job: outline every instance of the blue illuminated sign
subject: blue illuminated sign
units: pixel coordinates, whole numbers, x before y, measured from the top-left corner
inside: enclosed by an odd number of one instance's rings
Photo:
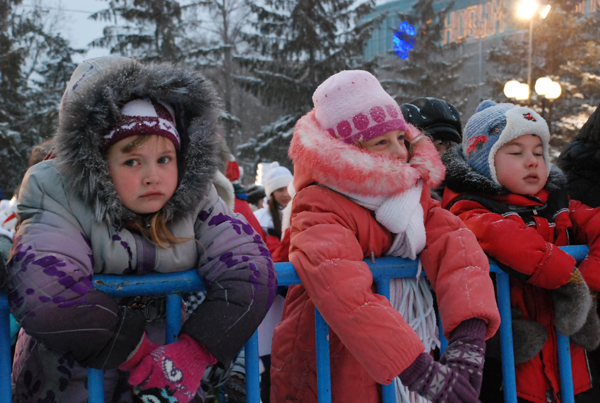
[[[411,37],[415,37],[415,27],[406,22],[401,22],[399,25],[399,30],[394,33],[392,39],[394,43],[394,52],[402,59],[408,58],[409,52],[414,46],[415,40]]]

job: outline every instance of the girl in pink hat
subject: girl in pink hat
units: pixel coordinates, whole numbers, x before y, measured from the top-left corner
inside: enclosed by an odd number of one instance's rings
[[[364,71],[344,71],[329,78],[317,88],[313,96],[315,108],[297,122],[289,153],[295,165],[294,184],[296,191],[292,213],[290,258],[303,284],[290,287],[281,322],[275,330],[272,352],[272,402],[317,402],[317,389],[314,326],[314,307],[318,308],[330,327],[333,402],[379,402],[381,398],[380,384],[388,384],[398,377],[407,389],[434,402],[478,402],[486,339],[495,334],[500,322],[487,260],[472,233],[458,220],[431,198],[429,188],[440,185],[445,172],[434,146],[420,131],[405,122],[398,104],[386,93],[373,75]],[[437,297],[445,334],[451,342],[440,362],[435,362],[416,332],[386,298],[375,293],[371,271],[362,259],[382,256],[396,256],[420,260]]]

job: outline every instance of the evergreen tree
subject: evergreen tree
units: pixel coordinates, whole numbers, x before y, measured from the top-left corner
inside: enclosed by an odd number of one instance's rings
[[[0,0],[0,14],[2,29],[0,36],[0,77],[1,81],[0,94],[0,166],[4,167],[3,174],[0,178],[0,185],[8,197],[17,188],[26,169],[31,150],[34,146],[51,137],[56,129],[59,103],[68,79],[76,66],[72,61],[72,56],[80,51],[71,48],[66,40],[52,31],[52,27],[47,26],[47,11],[43,11],[38,7],[17,11],[12,7],[21,1]]]
[[[240,68],[233,61],[233,57],[237,53],[237,49],[242,41],[241,34],[242,27],[246,22],[248,7],[244,0],[205,0],[198,3],[200,12],[208,13],[209,18],[200,29],[208,34],[203,38],[204,42],[198,42],[196,38],[187,38],[189,44],[186,59],[191,64],[203,69],[206,75],[215,83],[223,102],[224,112],[222,116],[224,135],[230,149],[234,150],[239,143],[242,135],[241,128],[242,124],[234,109],[236,96],[239,92],[239,85],[233,81],[233,77]],[[194,13],[197,22],[202,18],[200,14]]]
[[[91,14],[90,19],[105,21],[114,24],[104,27],[103,36],[91,42],[90,46],[110,49],[111,54],[117,54],[135,58],[146,61],[178,61],[185,55],[180,43],[185,35],[182,23],[182,9],[197,6],[193,4],[182,7],[178,1],[172,0],[108,0],[109,4],[107,9]]]
[[[562,90],[560,97],[554,101],[549,101],[531,89],[531,106],[536,110],[549,122],[552,135],[551,144],[558,152],[572,138],[600,102],[600,45],[598,41],[600,34],[600,12],[586,14],[575,12],[574,2],[569,0],[554,1],[551,11],[545,19],[536,18],[533,24],[532,36],[533,40],[532,88],[538,78],[547,76],[560,83]],[[506,99],[503,94],[504,84],[512,78],[527,83],[527,70],[528,34],[521,36],[513,36],[504,40],[502,44],[490,51],[488,59],[494,66],[494,75],[489,77],[487,81],[492,89],[492,99]],[[524,29],[528,29],[528,22],[521,22]]]
[[[355,0],[267,0],[249,3],[255,19],[252,23],[255,32],[246,34],[247,42],[258,55],[254,57],[248,56],[236,58],[242,66],[248,68],[253,76],[236,76],[244,88],[260,98],[265,105],[280,108],[284,114],[275,122],[265,127],[255,138],[238,148],[241,157],[250,163],[250,167],[254,169],[258,162],[276,160],[292,169],[287,153],[295,122],[312,108],[312,95],[318,85],[330,76],[342,70],[359,68],[371,70],[373,66],[362,62],[363,50],[373,28],[378,25],[384,16],[369,20],[365,17],[373,11],[373,1],[363,2],[357,5]]]
[[[399,104],[406,103],[418,97],[432,96],[446,100],[461,110],[467,103],[469,94],[476,89],[476,85],[464,85],[461,81],[461,71],[468,57],[459,55],[460,42],[443,45],[444,22],[448,13],[453,5],[453,1],[438,9],[434,6],[435,0],[420,0],[413,6],[411,14],[398,14],[399,20],[408,23],[414,27],[414,36],[406,32],[395,31],[400,40],[413,45],[406,58],[400,59],[394,55],[383,63],[380,70],[381,82]]]

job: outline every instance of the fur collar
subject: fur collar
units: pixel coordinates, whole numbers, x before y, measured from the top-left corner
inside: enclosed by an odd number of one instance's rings
[[[162,101],[172,106],[175,111],[177,128],[182,139],[181,150],[178,155],[179,183],[174,195],[164,207],[167,219],[191,214],[207,193],[218,164],[218,149],[217,120],[219,111],[216,94],[204,77],[195,72],[167,64],[141,65],[133,61],[129,64],[106,69],[77,92],[71,102],[67,103],[61,111],[59,125],[56,137],[56,157],[59,169],[64,173],[67,183],[93,210],[95,219],[119,226],[135,217],[134,213],[123,206],[114,188],[107,165],[100,150],[104,136],[113,128],[120,117],[120,108],[129,101],[139,98],[146,98]]]
[[[478,172],[468,163],[462,150],[462,146],[460,144],[451,148],[443,155],[442,160],[446,168],[445,186],[456,193],[472,193],[496,196],[501,196],[508,195],[510,191]],[[544,189],[552,191],[564,189],[566,185],[566,177],[556,166],[552,165],[548,179]]]
[[[445,169],[432,143],[426,139],[416,146],[410,161],[406,163],[381,156],[373,155],[357,147],[334,138],[326,131],[316,121],[314,109],[297,122],[289,151],[290,157],[294,163],[294,186],[297,192],[314,181],[346,194],[354,194],[364,196],[383,196],[388,197],[400,193],[413,186],[418,179],[422,178],[425,184],[430,187],[437,187],[444,178]],[[411,125],[407,125],[407,138],[411,141],[422,134]]]

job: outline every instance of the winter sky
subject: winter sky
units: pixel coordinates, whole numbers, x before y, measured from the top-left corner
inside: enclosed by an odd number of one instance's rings
[[[47,7],[54,15],[60,14],[61,15],[56,24],[56,29],[61,32],[63,36],[69,40],[73,48],[85,48],[93,40],[102,36],[102,31],[105,23],[102,21],[95,21],[87,18],[92,13],[101,10],[106,9],[108,5],[108,1],[104,0],[23,0],[23,6],[27,7],[39,2],[43,7]],[[77,62],[85,59],[102,56],[108,54],[108,50],[100,48],[91,48],[85,55],[79,56]],[[390,0],[377,0],[376,4],[382,4]],[[182,0],[183,4],[187,0]]]

